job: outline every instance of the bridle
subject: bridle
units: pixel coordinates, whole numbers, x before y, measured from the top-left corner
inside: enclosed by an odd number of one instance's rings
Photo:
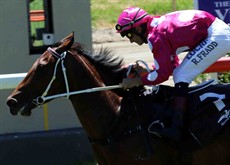
[[[39,106],[45,103],[45,101],[61,97],[66,97],[68,100],[69,96],[78,94],[95,92],[99,91],[115,89],[119,88],[123,88],[119,85],[118,85],[99,87],[82,90],[70,92],[69,89],[69,85],[67,76],[66,71],[66,69],[64,65],[64,61],[67,53],[66,51],[61,54],[60,54],[53,49],[53,48],[50,47],[46,50],[50,53],[55,57],[57,58],[57,60],[54,69],[52,78],[49,83],[42,95],[37,97],[36,99],[33,99],[32,103],[33,103],[37,106]],[[59,64],[60,63],[61,63],[62,71],[64,78],[66,89],[66,93],[57,94],[53,95],[47,96],[48,92],[50,89],[52,84],[55,80],[56,78],[57,68]]]
[[[57,59],[54,69],[52,78],[49,83],[42,95],[33,100],[33,103],[37,105],[38,106],[42,105],[45,101],[49,99],[54,99],[52,98],[48,98],[47,95],[50,88],[52,84],[55,80],[56,78],[57,68],[59,63],[61,63],[62,69],[63,74],[66,88],[66,92],[65,95],[68,99],[70,95],[69,96],[70,91],[69,93],[69,88],[68,81],[66,73],[66,69],[64,65],[64,61],[67,53],[66,51],[61,54],[57,53],[55,50],[50,47],[48,47],[47,51],[53,55],[53,56],[57,58]],[[53,95],[55,96],[54,98],[62,97],[61,94],[56,94],[58,95]]]

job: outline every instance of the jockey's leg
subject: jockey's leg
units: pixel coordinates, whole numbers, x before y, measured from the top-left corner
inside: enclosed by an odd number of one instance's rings
[[[187,54],[181,65],[176,68],[173,73],[173,76],[175,84],[175,95],[173,107],[173,114],[172,123],[173,123],[171,127],[165,130],[168,137],[176,140],[180,140],[181,136],[181,131],[183,128],[184,120],[187,108],[187,103],[188,85],[194,80],[196,76],[200,74],[205,70],[212,64],[220,58],[230,52],[230,27],[222,21],[217,18],[213,23],[208,30],[208,38],[203,41],[194,49]]]
[[[230,52],[230,27],[222,21],[217,18],[213,23],[208,30],[208,37],[187,54],[181,64],[174,70],[173,75],[174,80],[175,84],[175,95],[173,107],[173,117],[172,119],[173,125],[168,129],[165,130],[168,131],[168,136],[178,141],[181,137],[181,132],[180,132],[183,127],[185,114],[186,114],[187,106],[186,108],[187,103],[188,85],[194,80],[196,76],[200,74],[205,70],[212,64],[220,58]]]

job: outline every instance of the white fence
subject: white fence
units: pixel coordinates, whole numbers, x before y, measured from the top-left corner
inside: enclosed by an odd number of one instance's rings
[[[7,89],[12,89],[16,87],[23,79],[26,75],[28,73],[18,73],[14,74],[4,74],[0,75],[0,90]]]

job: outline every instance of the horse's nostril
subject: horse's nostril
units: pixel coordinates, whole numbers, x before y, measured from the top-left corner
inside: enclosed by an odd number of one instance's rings
[[[8,101],[7,99],[7,104],[9,107],[14,106],[16,106],[18,102],[16,99],[12,98],[11,97]]]

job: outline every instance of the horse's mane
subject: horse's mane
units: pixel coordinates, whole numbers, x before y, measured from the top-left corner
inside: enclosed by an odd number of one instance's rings
[[[124,71],[125,73],[124,64],[124,59],[120,56],[116,56],[114,52],[110,49],[108,47],[104,48],[102,47],[98,50],[97,51],[93,50],[92,52],[85,49],[85,46],[82,44],[76,42],[71,46],[70,50],[71,50],[77,53],[76,54],[84,56],[97,70],[101,76],[103,80],[106,85],[112,85],[120,83],[123,77]]]

